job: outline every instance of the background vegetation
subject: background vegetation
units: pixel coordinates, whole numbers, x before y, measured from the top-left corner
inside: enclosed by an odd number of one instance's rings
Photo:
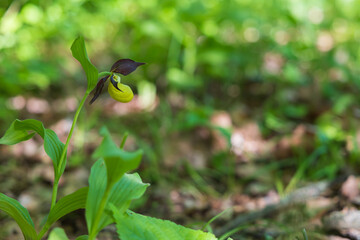
[[[340,176],[355,175],[355,193],[358,189],[360,133],[359,129],[360,51],[360,4],[354,0],[308,1],[262,0],[256,2],[248,0],[138,0],[108,0],[104,1],[86,0],[9,0],[0,2],[0,133],[4,132],[14,118],[34,118],[42,121],[62,138],[69,129],[80,94],[87,86],[80,65],[71,57],[70,44],[79,35],[85,36],[90,59],[102,71],[108,71],[112,63],[121,58],[130,58],[147,64],[123,80],[131,85],[137,96],[130,104],[116,103],[105,94],[83,113],[70,149],[73,153],[68,162],[69,173],[64,177],[60,191],[68,193],[86,184],[89,168],[94,161],[90,157],[100,138],[98,131],[105,124],[119,142],[125,131],[130,132],[126,149],[144,148],[145,154],[140,171],[143,181],[152,185],[142,199],[133,206],[137,211],[193,227],[199,227],[225,209],[231,208],[210,226],[218,229],[250,210],[260,209],[310,182],[335,180]],[[40,214],[50,199],[51,185],[51,161],[44,155],[39,138],[13,147],[0,146],[0,191],[18,199],[34,213]],[[355,197],[339,191],[338,195],[321,198],[334,201],[320,209],[303,205],[249,223],[233,239],[276,237],[295,238],[305,227],[315,240],[331,234],[320,221],[329,210],[341,210],[346,206],[356,208]],[[61,225],[74,233],[80,233],[86,228],[80,212],[64,219]],[[0,235],[17,240],[16,226],[0,212]]]

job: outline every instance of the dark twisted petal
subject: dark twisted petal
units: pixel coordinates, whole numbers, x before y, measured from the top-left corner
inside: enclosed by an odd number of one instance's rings
[[[114,75],[112,75],[110,79],[111,82],[115,88],[122,92],[122,90],[118,88],[117,84],[119,83],[114,80]]]
[[[95,88],[95,91],[93,97],[90,101],[89,104],[91,104],[98,98],[101,93],[105,83],[109,76],[110,75],[106,76],[100,79],[97,84]]]
[[[127,75],[136,70],[137,68],[138,67],[145,64],[145,63],[136,62],[130,59],[121,59],[117,61],[116,61],[111,68],[111,72],[119,73],[126,76]]]

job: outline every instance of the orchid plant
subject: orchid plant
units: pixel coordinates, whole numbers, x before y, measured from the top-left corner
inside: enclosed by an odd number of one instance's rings
[[[116,223],[118,236],[123,240],[151,240],[164,239],[180,240],[184,239],[195,240],[204,240],[217,239],[213,234],[187,228],[165,220],[156,219],[133,212],[128,209],[131,201],[142,196],[149,184],[143,183],[138,173],[126,173],[136,169],[139,165],[143,154],[142,150],[131,152],[123,151],[124,138],[120,147],[114,143],[108,130],[105,126],[100,130],[103,140],[92,156],[97,160],[92,166],[89,178],[89,185],[59,199],[57,197],[59,180],[66,168],[67,156],[67,150],[80,112],[90,93],[95,92],[89,104],[94,102],[102,92],[105,82],[109,80],[108,90],[111,97],[120,102],[128,102],[132,100],[133,93],[130,87],[121,83],[120,74],[125,76],[136,70],[140,66],[144,64],[128,59],[121,59],[114,63],[109,72],[99,72],[89,59],[87,54],[83,37],[78,37],[72,44],[71,49],[73,57],[79,61],[85,72],[87,80],[87,88],[75,114],[69,134],[65,144],[61,142],[55,132],[44,127],[43,123],[35,119],[15,120],[8,129],[0,140],[0,144],[12,145],[30,139],[36,134],[43,138],[45,152],[53,160],[54,180],[49,213],[44,220],[39,231],[37,231],[28,211],[17,200],[0,193],[0,210],[4,211],[16,221],[21,230],[25,240],[40,240],[47,236],[49,240],[64,239],[69,239],[62,228],[54,228],[49,235],[48,233],[54,223],[62,217],[78,209],[84,208],[88,233],[75,239],[80,240],[94,240],[100,231],[109,224]]]

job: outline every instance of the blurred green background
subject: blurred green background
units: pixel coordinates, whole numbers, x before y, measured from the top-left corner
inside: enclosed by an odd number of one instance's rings
[[[125,131],[131,133],[126,146],[129,150],[144,148],[145,156],[139,172],[145,181],[151,183],[147,198],[139,202],[133,207],[153,216],[172,219],[185,225],[205,221],[235,203],[225,204],[235,194],[263,195],[272,190],[281,196],[292,191],[306,182],[334,178],[343,174],[359,174],[360,62],[360,3],[353,0],[308,1],[284,0],[163,0],[103,0],[27,0],[0,2],[0,132],[4,133],[14,118],[36,118],[55,130],[64,142],[78,101],[86,89],[86,81],[80,65],[71,55],[70,45],[79,34],[85,37],[90,60],[102,71],[108,71],[113,63],[121,57],[147,63],[132,74],[122,79],[131,86],[137,96],[130,104],[115,103],[106,92],[92,105],[88,105],[82,115],[72,143],[72,154],[69,160],[69,176],[83,168],[86,174],[93,161],[90,156],[99,141],[98,129],[105,123],[119,142]],[[32,173],[34,167],[52,164],[42,159],[39,148],[41,141],[35,140],[19,149],[1,147],[1,191],[17,196],[35,184],[44,184],[44,192],[50,191],[51,179],[44,174],[22,180],[8,180],[19,166],[26,166],[26,173]],[[64,177],[64,186],[71,185]]]

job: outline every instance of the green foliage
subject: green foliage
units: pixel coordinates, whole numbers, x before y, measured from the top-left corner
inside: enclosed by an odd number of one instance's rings
[[[77,59],[81,64],[86,74],[87,80],[88,81],[87,92],[89,92],[93,90],[97,83],[98,77],[98,71],[96,67],[92,64],[87,54],[84,38],[80,35],[73,43],[71,47],[71,49],[73,57]]]
[[[170,239],[175,240],[182,240],[186,239],[197,240],[214,240],[218,239],[211,233],[206,233],[199,230],[193,230],[176,224],[170,221],[163,220],[149,217],[129,211],[125,213],[122,213],[117,210],[113,205],[112,208],[119,236],[123,240],[166,240]]]
[[[102,142],[93,155],[94,158],[102,158],[104,159],[107,171],[107,185],[109,189],[122,177],[124,173],[136,169],[139,165],[143,154],[142,149],[132,153],[124,151],[115,145],[111,138],[110,134],[107,128],[103,127],[100,132],[104,137]]]
[[[248,108],[250,118],[258,120],[265,135],[278,137],[291,134],[296,125],[303,123],[318,128],[321,115],[329,113],[341,119],[342,124],[335,127],[344,135],[353,135],[357,124],[351,113],[356,112],[360,85],[358,79],[360,64],[357,44],[353,37],[360,26],[358,15],[359,3],[355,1],[290,2],[281,0],[277,2],[262,0],[257,4],[250,1],[232,1],[229,5],[215,0],[180,1],[161,1],[157,0],[145,1],[118,0],[98,1],[72,1],[56,0],[49,2],[31,0],[0,5],[1,27],[4,37],[0,44],[2,55],[0,62],[2,99],[0,99],[0,120],[9,124],[7,98],[12,96],[34,94],[40,89],[59,88],[61,94],[73,94],[74,86],[84,84],[68,77],[68,73],[75,70],[70,68],[65,71],[58,67],[59,62],[64,66],[73,66],[73,60],[63,53],[76,35],[81,35],[90,40],[87,47],[93,53],[92,61],[102,69],[119,56],[129,56],[150,63],[145,69],[147,76],[132,84],[141,86],[145,82],[156,88],[162,108],[172,94],[181,94],[185,100],[183,112],[192,112],[192,107],[218,109]],[[95,83],[95,70],[86,53],[83,37],[79,37],[73,45],[74,56],[79,57],[89,79],[87,90],[91,90]],[[160,118],[161,123],[176,122],[179,117],[176,110],[173,114],[165,115]],[[162,152],[149,148],[147,154],[160,159]],[[140,98],[146,96],[139,90]],[[178,121],[186,126],[188,122]],[[323,163],[316,168],[322,169]],[[356,154],[353,149],[350,154]],[[311,177],[306,172],[305,177]],[[328,43],[328,48],[323,48]]]
[[[0,144],[12,145],[24,141],[31,139],[36,133],[28,133],[28,131],[24,130],[17,130],[15,127],[15,123],[17,122],[21,122],[21,120],[15,120],[8,129],[5,134],[0,140]]]
[[[233,209],[229,208],[228,208],[219,213],[208,221],[202,228],[202,230],[207,229],[212,222],[219,218],[224,214]]]
[[[39,234],[35,230],[34,225],[27,210],[15,200],[0,193],[0,209],[13,217],[20,227],[26,240],[40,240],[57,220],[69,213],[81,208],[86,208],[85,212],[89,235],[84,235],[77,238],[82,240],[95,239],[99,231],[113,222],[112,212],[116,211],[119,226],[120,217],[128,208],[132,200],[140,198],[144,193],[149,184],[144,184],[137,173],[129,174],[125,173],[135,169],[139,166],[143,152],[139,150],[135,152],[127,152],[122,149],[125,143],[126,134],[119,148],[113,141],[107,128],[103,127],[101,131],[104,139],[93,155],[97,160],[91,169],[89,180],[89,187],[82,188],[73,193],[63,197],[56,203],[58,182],[66,167],[66,151],[81,109],[89,92],[95,87],[98,76],[98,71],[91,63],[87,55],[83,38],[79,37],[74,42],[71,48],[73,55],[81,64],[85,71],[88,81],[88,88],[78,108],[65,146],[59,139],[54,131],[44,128],[41,121],[30,119],[21,121],[16,119],[0,140],[0,144],[12,145],[30,139],[37,132],[44,140],[44,149],[53,161],[55,175],[51,206],[50,212]],[[146,218],[145,222],[137,217],[126,220],[124,226],[131,225],[139,225],[139,221],[146,225],[140,225],[140,229],[148,228],[147,232],[154,237],[159,236],[159,230],[162,229],[161,236],[181,236],[186,239],[217,239],[213,235],[202,232],[184,228],[168,221],[157,220],[153,218]],[[56,227],[49,235],[49,240],[68,239],[64,230]],[[131,231],[125,235],[127,239],[132,235],[134,237],[139,234]],[[126,70],[123,74],[127,75],[127,71],[134,71],[137,66]]]
[[[88,196],[86,204],[86,219],[88,230],[88,232],[97,231],[98,233],[98,226],[95,226],[95,220],[98,214],[100,206],[106,190],[107,184],[107,179],[105,167],[103,160],[97,160],[91,169],[91,172],[89,178],[89,184],[90,188],[89,189]],[[103,209],[100,209],[102,211],[104,211],[104,206]]]
[[[42,236],[45,234],[52,224],[62,217],[78,209],[85,208],[88,190],[88,187],[84,187],[71,194],[67,195],[60,199],[50,211],[50,212],[42,229],[39,235]]]
[[[46,129],[40,121],[32,119],[22,120],[15,120],[11,125],[4,135],[0,140],[0,144],[12,145],[29,139],[34,136],[35,133],[39,134],[43,138],[44,142],[44,147],[45,151],[50,158],[53,162],[55,178],[58,180],[62,174],[66,165],[60,166],[60,159],[64,148],[64,144],[60,141],[55,132],[50,129]],[[28,132],[31,131],[31,133]]]
[[[11,107],[12,97],[19,95],[27,99],[32,96],[50,99],[49,104],[56,107],[52,102],[79,93],[78,89],[85,86],[81,78],[70,77],[79,69],[72,58],[65,53],[75,36],[82,35],[72,45],[73,56],[82,64],[88,80],[87,92],[96,85],[96,69],[90,61],[85,48],[84,38],[91,40],[86,46],[91,52],[92,62],[101,68],[108,69],[109,64],[120,56],[128,56],[151,64],[145,67],[146,77],[134,78],[133,84],[138,86],[139,97],[144,101],[147,91],[141,85],[155,89],[159,105],[153,112],[131,116],[102,118],[102,105],[90,114],[86,126],[95,128],[106,123],[114,134],[121,134],[126,130],[136,137],[136,144],[144,148],[144,160],[141,176],[159,182],[172,178],[173,184],[178,184],[180,174],[167,174],[161,167],[168,151],[173,151],[165,144],[174,135],[183,136],[185,132],[196,133],[196,129],[204,127],[212,133],[211,118],[216,110],[226,110],[231,114],[234,128],[241,128],[246,121],[258,122],[268,143],[291,136],[298,125],[305,126],[310,137],[303,140],[310,146],[294,146],[293,152],[286,159],[270,154],[255,160],[257,169],[263,169],[260,175],[278,175],[286,191],[292,190],[307,179],[334,178],[340,172],[359,169],[358,118],[360,53],[356,39],[360,26],[358,1],[258,1],[231,1],[227,4],[217,0],[173,1],[150,0],[146,1],[118,0],[97,1],[91,0],[71,1],[59,0],[47,1],[30,0],[26,1],[3,1],[0,5],[0,53],[1,91],[0,106],[0,128],[5,130],[15,117],[15,111]],[[238,169],[223,162],[233,157],[229,152],[219,153],[207,151],[205,156],[216,160],[216,164],[207,167],[200,173],[206,183],[221,182],[232,172],[236,175]],[[24,141],[32,137],[33,132],[9,131],[7,143]],[[229,140],[232,131],[217,128]],[[29,113],[25,105],[19,113],[22,117]],[[224,183],[220,191],[230,191],[231,187]],[[116,165],[116,161],[108,158],[109,164]],[[52,121],[65,116],[56,114]],[[258,176],[247,176],[253,180],[259,180]],[[175,159],[177,170],[181,159]],[[89,157],[83,156],[80,161],[86,161]],[[117,179],[108,179],[109,183]]]
[[[103,158],[98,160],[91,169],[91,173],[89,179],[89,185],[88,200],[86,206],[86,219],[90,236],[95,236],[103,228],[112,222],[111,217],[106,212],[108,204],[112,203],[120,209],[126,210],[129,205],[131,200],[138,198],[143,194],[148,185],[143,183],[138,175],[123,175],[128,171],[135,169],[140,163],[142,152],[129,153],[119,149],[111,139],[110,133],[104,127],[101,131],[104,138],[101,144],[94,154],[94,157]]]
[[[308,240],[308,238],[307,233],[305,227],[302,231],[304,239],[304,240]]]
[[[52,224],[65,215],[78,209],[85,208],[86,198],[87,200],[88,187],[84,187],[69,195],[65,196],[58,201],[54,207],[50,212],[46,222],[45,225],[50,225]]]
[[[131,200],[137,199],[143,195],[148,185],[142,182],[140,177],[137,173],[131,174],[123,174],[127,171],[133,170],[138,165],[142,152],[136,152],[131,154],[119,149],[112,140],[110,134],[106,128],[102,128],[101,132],[104,138],[101,144],[94,154],[94,157],[101,157],[92,167],[89,179],[89,189],[86,206],[86,219],[88,227],[89,239],[94,239],[100,230],[114,221],[110,209],[115,212],[119,215],[125,212],[129,207]],[[128,224],[121,224],[118,219],[117,224],[122,225],[121,229],[128,228],[126,235],[120,237],[125,239],[131,237],[134,239],[145,230],[149,235],[153,237],[148,239],[161,239],[161,236],[183,236],[178,239],[216,239],[213,235],[202,232],[184,228],[168,221],[158,220],[154,218],[147,218],[146,221],[136,218],[122,220]],[[128,226],[139,226],[139,229],[132,229]],[[163,232],[159,235],[160,228]],[[140,221],[144,225],[139,225]],[[107,158],[111,158],[110,162]]]
[[[69,240],[69,239],[66,234],[64,230],[61,228],[54,228],[49,235],[48,240]]]
[[[22,232],[25,239],[26,240],[35,240],[37,235],[35,230],[34,228],[34,224],[26,208],[25,208],[17,201],[1,193],[0,194],[0,210],[4,211],[5,212],[15,220],[19,226]]]
[[[110,193],[108,198],[106,210],[109,211],[109,204],[112,204],[117,207],[119,211],[125,211],[130,205],[131,201],[139,198],[145,193],[146,188],[151,184],[143,183],[137,172],[132,174],[125,174],[113,187]],[[113,222],[112,217],[111,220],[106,215],[101,221],[101,227],[104,227]]]

